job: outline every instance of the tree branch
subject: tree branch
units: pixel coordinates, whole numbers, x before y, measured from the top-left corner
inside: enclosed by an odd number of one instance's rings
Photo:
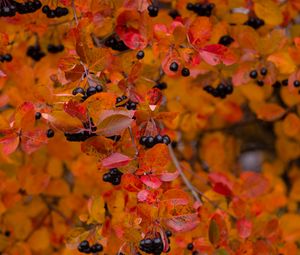
[[[198,195],[197,192],[194,187],[189,181],[183,172],[183,171],[177,158],[171,145],[171,143],[168,147],[171,158],[173,162],[173,163],[178,171],[183,181],[194,197],[196,201],[201,202],[201,200]]]

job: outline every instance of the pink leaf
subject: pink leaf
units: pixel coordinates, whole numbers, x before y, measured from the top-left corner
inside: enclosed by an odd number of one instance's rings
[[[176,216],[174,216],[170,218],[165,219],[165,222],[167,226],[177,232],[184,231],[189,231],[193,229],[197,226],[199,222],[198,215],[197,213],[191,213],[193,214],[188,214]]]
[[[111,168],[120,167],[127,165],[131,160],[129,157],[120,153],[113,153],[113,154],[106,158],[102,160],[102,166],[107,168]]]
[[[160,187],[162,183],[158,177],[153,175],[144,175],[140,178],[143,183],[149,187],[154,188],[152,189],[156,189]]]
[[[12,153],[18,148],[19,142],[19,137],[15,135],[10,135],[12,136],[5,137],[0,139],[0,145],[2,145],[2,150],[4,154],[4,155],[8,155]]]
[[[176,171],[172,173],[167,172],[160,175],[160,180],[164,182],[169,182],[174,180],[178,177],[179,173],[180,172]]]
[[[244,239],[248,238],[251,234],[252,230],[252,222],[246,219],[239,219],[237,222],[237,230],[240,237]]]
[[[139,202],[144,202],[146,201],[149,194],[149,191],[147,190],[142,190],[138,192],[137,197]]]

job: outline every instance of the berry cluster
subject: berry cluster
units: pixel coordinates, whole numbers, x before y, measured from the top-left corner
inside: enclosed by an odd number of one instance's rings
[[[123,174],[124,173],[120,172],[117,168],[113,168],[109,170],[109,172],[104,174],[103,176],[103,180],[104,182],[108,182],[112,184],[113,185],[119,185],[121,182],[121,178]]]
[[[243,24],[249,26],[255,29],[257,29],[264,25],[265,24],[264,20],[261,19],[257,17],[249,17],[249,19]]]
[[[188,3],[186,7],[188,10],[192,11],[200,16],[205,16],[210,17],[215,6],[213,3],[202,3],[204,4],[198,3],[194,4],[192,3]]]
[[[249,74],[250,78],[252,79],[256,79],[258,78],[258,74],[257,70],[252,70]],[[260,74],[262,77],[266,76],[268,72],[267,68],[263,67],[262,69],[261,67]],[[257,80],[256,81],[256,82],[258,86],[262,86],[264,85],[264,81],[261,79]]]
[[[172,62],[169,67],[170,71],[175,72],[177,72],[179,67],[178,63],[176,62]],[[183,69],[182,67],[181,74],[182,76],[186,77],[190,75],[190,70],[188,68],[184,67]]]
[[[168,135],[160,136],[162,135],[158,135],[154,137],[152,136],[142,136],[139,141],[139,143],[147,148],[151,148],[157,144],[163,143],[164,144],[168,145],[172,142],[171,141]]]
[[[222,36],[219,40],[218,44],[221,44],[225,46],[229,46],[230,44],[234,42],[234,40],[231,36],[227,35],[223,35],[225,36]]]
[[[16,15],[16,13],[23,14],[32,13],[36,11],[41,8],[42,4],[39,0],[35,0],[33,1],[29,1],[22,3],[21,3],[14,1],[4,1],[4,5],[0,7],[0,17],[12,17]]]
[[[198,251],[194,250],[194,246],[193,243],[188,243],[186,248],[190,251],[194,251],[192,253],[192,255],[198,255],[199,254]]]
[[[153,5],[149,5],[147,8],[149,16],[152,17],[156,17],[158,15],[159,9],[157,6]]]
[[[96,134],[94,133],[97,129],[97,128],[93,122],[92,118],[90,118],[90,120],[84,123],[83,124],[84,128],[89,130],[85,130],[77,133],[69,133],[65,132],[64,134],[67,140],[67,141],[74,142],[81,142],[86,140],[91,137],[96,136]]]
[[[52,44],[48,44],[47,49],[49,53],[53,53],[53,54],[61,52],[64,50],[64,45],[60,44],[56,45]]]
[[[97,243],[96,243],[91,246],[90,245],[88,241],[87,240],[83,240],[85,241],[80,242],[77,248],[79,252],[88,254],[93,253],[95,253],[103,251],[103,246],[101,244]]]
[[[12,60],[12,55],[10,54],[3,54],[5,55],[0,55],[0,62],[11,62]]]
[[[223,99],[227,97],[225,96],[232,94],[233,92],[233,86],[230,84],[226,85],[222,83],[221,83],[216,87],[218,88],[214,88],[210,85],[205,86],[203,89],[208,93],[214,96],[215,97],[219,97]]]
[[[122,40],[117,40],[115,36],[113,35],[111,36],[105,40],[105,41],[104,45],[114,50],[122,52],[123,51],[125,51],[129,49]]]
[[[150,238],[142,239],[139,244],[139,249],[144,252],[149,254],[153,253],[152,254],[158,255],[162,253],[164,246],[163,248],[163,243],[161,238],[159,237],[157,237],[152,239]]]
[[[86,91],[81,87],[78,87],[73,90],[72,93],[74,96],[78,94],[81,94],[82,96],[82,100],[84,101],[89,97],[95,94],[103,91],[103,87],[100,85],[98,85],[94,87],[93,86],[89,86]]]
[[[68,15],[69,11],[67,8],[63,7],[59,7],[59,6],[52,10],[48,5],[44,5],[46,6],[43,6],[42,11],[48,18],[54,18],[58,17],[57,18]]]
[[[124,100],[127,100],[127,96],[123,95],[124,96],[118,97],[116,99],[116,103],[117,107],[126,107],[127,110],[136,110],[137,104],[139,103],[135,102],[134,102],[130,100],[126,101]],[[125,101],[124,103],[120,104],[123,101]]]
[[[172,19],[176,19],[174,18],[181,16],[179,12],[177,11],[179,10],[174,9],[172,10],[170,10],[168,14]]]
[[[38,61],[45,56],[45,54],[41,49],[39,44],[35,44],[37,45],[30,46],[28,47],[26,55],[29,57],[31,57],[33,60]]]

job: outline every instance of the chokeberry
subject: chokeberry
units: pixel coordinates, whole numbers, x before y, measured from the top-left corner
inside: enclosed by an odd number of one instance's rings
[[[42,116],[43,115],[39,112],[36,112],[35,115],[35,119],[37,120],[41,118]]]
[[[181,71],[182,76],[186,77],[190,75],[190,70],[187,68],[183,68]]]
[[[281,87],[281,83],[278,81],[276,81],[273,85],[272,83],[272,87],[275,88],[280,88]]]
[[[266,76],[268,72],[267,68],[263,67],[260,71],[260,73],[262,76]]]
[[[251,77],[249,78],[256,79],[258,75],[258,74],[256,70],[252,70],[249,75]]]
[[[167,84],[164,82],[162,82],[157,84],[152,88],[157,88],[161,90],[163,90],[167,88]]]
[[[226,86],[226,94],[232,94],[233,92],[233,86],[230,84]]]
[[[51,9],[50,8],[48,5],[44,5],[42,9],[42,11],[45,15],[46,14],[49,12],[50,12]]]
[[[171,18],[175,19],[176,17],[180,16],[180,13],[175,9],[171,10],[170,10],[168,14]]]
[[[214,89],[211,85],[205,85],[207,86],[203,87],[203,91],[204,90],[209,93],[211,93],[209,94],[213,93]]]
[[[163,137],[160,135],[156,135],[154,139],[154,143],[156,144],[163,143]]]
[[[285,79],[281,81],[282,86],[288,86],[288,79]]]
[[[168,135],[164,135],[163,138],[163,143],[167,145],[168,145],[172,142],[171,141]]]
[[[98,85],[95,87],[97,92],[102,92],[103,90],[102,86],[100,85]]]
[[[172,62],[170,65],[169,69],[174,72],[176,72],[178,70],[179,66],[177,62]]]
[[[220,38],[218,43],[223,45],[226,46],[230,45],[233,41],[234,43],[234,40],[231,36],[227,35],[225,35]]]
[[[166,230],[165,232],[167,237],[171,237],[172,236],[172,232],[170,230]]]
[[[145,55],[144,53],[145,52],[141,50],[137,52],[136,57],[136,58],[140,60],[141,59],[143,59]]]
[[[152,17],[156,17],[158,15],[159,9],[158,7],[153,5],[149,5],[147,8],[149,16]]]
[[[188,243],[187,248],[189,250],[193,250],[194,246],[193,243]]]
[[[94,253],[100,252],[103,251],[103,246],[101,244],[97,243],[96,243],[92,245],[91,248],[91,252]]]
[[[152,148],[153,147],[155,143],[154,142],[154,138],[152,136],[148,136],[145,142],[145,147],[148,148]]]
[[[74,95],[80,94],[85,95],[85,90],[83,88],[79,87],[75,88],[72,92],[73,96]]]
[[[147,138],[147,136],[142,136],[139,141],[139,142],[141,145],[145,145]]]
[[[3,60],[8,62],[12,61],[12,55],[8,53],[8,54],[3,55]]]
[[[97,91],[95,87],[90,86],[89,88],[88,86],[86,93],[88,97],[89,97],[95,94],[96,92],[97,94]]]
[[[293,83],[294,87],[299,87],[300,85],[300,81],[299,80],[295,80]]]
[[[50,138],[54,137],[55,132],[54,131],[53,129],[48,129],[46,134],[48,138]]]
[[[89,245],[89,242],[86,240],[82,240],[84,241],[80,242],[77,248],[79,252],[86,252],[84,251],[90,247]]]
[[[194,10],[194,4],[192,3],[187,3],[186,8],[187,10],[192,11]]]

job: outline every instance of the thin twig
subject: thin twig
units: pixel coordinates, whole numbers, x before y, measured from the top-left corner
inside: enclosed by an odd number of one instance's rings
[[[183,171],[177,158],[175,154],[171,145],[168,146],[171,158],[182,179],[185,184],[191,192],[194,197],[196,201],[201,202],[201,200],[198,195],[197,192],[194,187],[189,181],[183,172]]]
[[[76,1],[72,0],[71,3],[73,11],[74,18],[76,23],[76,26],[78,26],[79,22],[78,23],[78,18],[76,13],[75,2]]]

